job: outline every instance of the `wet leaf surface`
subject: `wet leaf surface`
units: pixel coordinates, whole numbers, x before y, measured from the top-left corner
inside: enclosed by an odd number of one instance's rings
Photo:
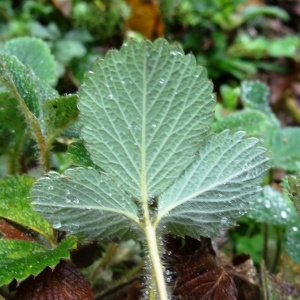
[[[18,300],[62,300],[60,299],[69,300],[73,300],[77,299],[84,300],[94,299],[90,285],[76,267],[69,261],[62,260],[53,270],[48,267],[35,278],[32,276],[20,284],[15,299]]]

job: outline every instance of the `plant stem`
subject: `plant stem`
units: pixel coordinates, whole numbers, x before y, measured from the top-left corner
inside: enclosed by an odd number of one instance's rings
[[[267,223],[264,223],[263,226],[263,259],[265,262],[268,267],[268,246],[269,228]]]
[[[149,250],[149,254],[151,262],[151,268],[153,268],[153,272],[155,276],[155,280],[158,292],[159,298],[161,300],[168,300],[168,296],[167,289],[163,272],[163,267],[160,259],[158,247],[155,227],[150,223],[145,226],[145,233]],[[152,289],[154,288],[153,286]]]
[[[154,276],[150,281],[149,300],[156,300],[155,296],[156,292],[154,292],[157,288],[157,292],[160,300],[169,300],[168,296],[166,284],[164,276],[163,268],[160,257],[159,253],[158,240],[156,234],[156,226],[152,224],[150,214],[147,196],[146,185],[146,180],[142,180],[141,190],[142,192],[141,197],[142,195],[142,206],[144,217],[144,230],[148,247],[151,264],[151,272]],[[152,286],[154,282],[156,286]]]
[[[50,169],[50,152],[46,142],[45,138],[42,133],[41,127],[37,118],[29,109],[25,101],[19,92],[15,85],[13,80],[8,72],[2,75],[5,76],[11,80],[6,81],[6,86],[8,89],[17,100],[20,108],[24,116],[26,121],[30,128],[37,143],[37,145],[40,151],[40,157],[42,166],[44,172],[48,172]]]
[[[275,227],[276,237],[276,248],[275,255],[273,260],[273,264],[271,269],[272,273],[275,273],[278,267],[278,265],[280,260],[282,244],[282,229],[279,227]]]

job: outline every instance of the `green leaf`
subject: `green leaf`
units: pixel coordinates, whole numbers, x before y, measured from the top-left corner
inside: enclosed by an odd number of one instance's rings
[[[271,110],[270,106],[269,105],[269,89],[263,82],[257,81],[243,81],[241,85],[241,95],[242,101],[245,107],[247,108],[254,109],[260,111],[264,113],[269,117],[273,124],[273,126],[279,127],[279,125],[278,121],[276,117]]]
[[[51,227],[49,223],[41,217],[38,213],[34,212],[31,205],[30,190],[34,183],[34,179],[24,175],[16,177],[11,176],[5,178],[0,181],[0,199],[1,203],[0,210],[0,217],[18,224],[24,227],[27,227],[34,231],[38,232],[44,236],[48,239],[50,243],[53,241],[53,232]]]
[[[25,121],[20,109],[19,109],[17,100],[10,97],[8,93],[0,93],[0,138],[1,142],[0,147],[0,153],[2,153],[13,150],[15,145],[17,148],[18,141],[22,139],[26,126]]]
[[[244,139],[245,133],[239,132],[232,134],[227,130],[218,135],[211,135],[205,139],[194,162],[161,196],[158,201],[158,214],[155,223],[161,226],[166,226],[171,233],[182,236],[187,235],[197,238],[201,235],[208,236],[216,235],[221,228],[227,228],[235,223],[235,219],[244,214],[249,208],[253,199],[257,196],[259,191],[258,186],[266,169],[266,163],[265,151],[262,147],[257,147],[258,140],[254,138]]]
[[[254,201],[252,206],[254,209],[249,213],[249,217],[259,222],[262,222],[270,224],[279,225],[290,225],[292,220],[297,216],[293,206],[290,200],[281,193],[277,191],[271,186],[265,186],[261,195]]]
[[[10,94],[11,97],[15,98],[20,101],[20,98],[22,98],[31,112],[37,117],[41,116],[40,115],[40,109],[41,105],[40,102],[48,98],[53,98],[57,96],[57,92],[49,87],[33,74],[31,72],[29,68],[25,66],[15,57],[4,53],[0,53],[0,73],[1,71],[0,81]]]
[[[228,115],[223,117],[216,122],[213,123],[212,128],[215,132],[220,132],[226,129],[230,129],[234,131],[234,132],[243,130],[247,132],[250,136],[259,136],[269,128],[273,125],[272,124],[267,116],[263,113],[257,110],[250,109],[246,109],[232,113]]]
[[[94,164],[90,158],[90,156],[84,145],[83,141],[76,141],[70,145],[67,151],[67,156],[72,163],[76,166],[87,167],[92,167],[95,169],[99,168]]]
[[[283,240],[283,245],[285,250],[290,256],[293,260],[295,262],[300,265],[300,232],[299,219],[299,215],[298,218],[293,220],[295,222],[291,222],[290,226],[286,228],[286,229]]]
[[[300,213],[300,173],[295,176],[289,176],[288,179],[288,191],[290,199],[292,200],[298,212],[299,215]]]
[[[157,195],[173,182],[192,161],[201,141],[205,136],[213,116],[214,97],[212,93],[212,85],[206,76],[206,71],[201,67],[196,66],[195,58],[191,55],[184,55],[182,48],[178,45],[171,46],[162,38],[153,43],[146,41],[141,42],[133,41],[122,46],[121,51],[110,51],[103,60],[99,60],[96,64],[93,71],[87,75],[80,91],[78,104],[83,125],[82,137],[94,163],[104,169],[111,172],[118,182],[122,183],[122,187],[133,195],[137,197],[141,194],[141,188],[146,188],[148,196],[153,196]]]
[[[274,167],[279,168],[290,171],[299,171],[300,155],[299,147],[300,143],[300,129],[295,127],[287,127],[276,131],[271,134],[265,136],[265,141],[264,143],[270,152],[271,154],[271,165]]]
[[[76,246],[76,238],[72,236],[68,236],[55,248],[51,250],[47,250],[41,245],[31,242],[18,240],[0,239],[0,286],[10,283],[14,278],[18,281],[24,280],[31,275],[37,275],[47,267],[54,267],[59,263],[60,259],[68,259],[70,256],[69,249],[74,249]]]
[[[237,108],[239,95],[240,95],[240,89],[241,88],[237,87],[234,88],[226,84],[222,84],[220,88],[220,93],[222,98],[222,102],[225,108],[226,108],[230,110],[234,110]]]
[[[58,135],[65,130],[65,129],[76,121],[78,117],[78,110],[76,105],[78,96],[76,94],[72,95],[68,95],[52,99],[48,99],[44,101],[43,106],[43,117],[45,128],[47,132],[48,139],[52,140]]]
[[[72,59],[82,57],[86,54],[86,50],[82,42],[75,40],[68,40],[64,39],[66,40],[61,40],[56,43],[53,50],[56,58],[61,63],[65,64],[69,63]]]
[[[56,64],[48,46],[42,40],[31,37],[20,37],[11,40],[5,43],[1,49],[3,51],[9,54],[17,57],[19,61],[25,65],[29,66],[38,77],[49,84],[53,84],[56,80]]]
[[[293,58],[294,59],[299,62],[300,60],[300,56],[299,52],[300,46],[300,39],[298,35],[290,35],[283,37],[276,39],[275,39],[268,43],[268,45],[267,50],[270,55],[276,57],[280,57],[284,56]]]
[[[62,175],[55,172],[51,172],[45,177],[37,181],[32,190],[36,211],[40,212],[44,217],[52,223],[54,228],[61,230],[67,231],[73,234],[83,234],[90,238],[111,238],[118,237],[127,238],[136,236],[139,231],[137,224],[139,223],[137,207],[133,200],[106,174],[100,174],[94,169],[77,168],[68,170]]]
[[[268,16],[279,18],[285,21],[289,21],[289,16],[287,12],[284,10],[276,6],[267,5],[261,6],[250,5],[245,8],[241,13],[243,17],[247,20],[249,20],[259,16],[266,15],[270,15]]]

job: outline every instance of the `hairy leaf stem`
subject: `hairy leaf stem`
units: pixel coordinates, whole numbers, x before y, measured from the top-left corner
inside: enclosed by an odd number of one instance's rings
[[[156,230],[155,226],[151,223],[148,204],[146,194],[142,198],[142,202],[144,214],[144,230],[149,251],[149,254],[151,262],[151,267],[155,276],[155,280],[157,289],[157,293],[160,300],[168,300],[168,296],[167,289],[164,277],[163,267],[161,261],[159,253],[158,244],[158,240],[156,234]],[[149,300],[155,300],[152,296]],[[149,287],[153,290],[155,287]],[[156,293],[150,293],[153,295]]]

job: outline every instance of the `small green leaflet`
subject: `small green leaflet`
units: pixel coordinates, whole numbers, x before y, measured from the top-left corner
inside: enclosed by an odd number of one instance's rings
[[[5,178],[0,181],[0,199],[1,203],[0,210],[0,217],[13,222],[22,226],[30,229],[39,233],[48,239],[49,242],[52,243],[54,238],[53,235],[53,231],[49,223],[44,219],[37,213],[33,211],[31,203],[30,190],[35,180],[25,175],[20,176],[10,176]]]
[[[57,265],[61,259],[68,259],[70,256],[69,250],[75,248],[77,239],[73,236],[68,236],[54,249],[49,250],[38,244],[26,241],[5,239],[0,239],[0,286],[10,283],[13,279],[20,281],[25,279],[31,275],[37,275],[48,266],[53,267]]]
[[[8,41],[2,46],[1,50],[8,54],[16,56],[21,63],[30,67],[33,71],[37,77],[49,84],[53,84],[56,79],[56,63],[52,54],[51,53],[49,48],[46,43],[39,39],[31,37],[20,37]]]

